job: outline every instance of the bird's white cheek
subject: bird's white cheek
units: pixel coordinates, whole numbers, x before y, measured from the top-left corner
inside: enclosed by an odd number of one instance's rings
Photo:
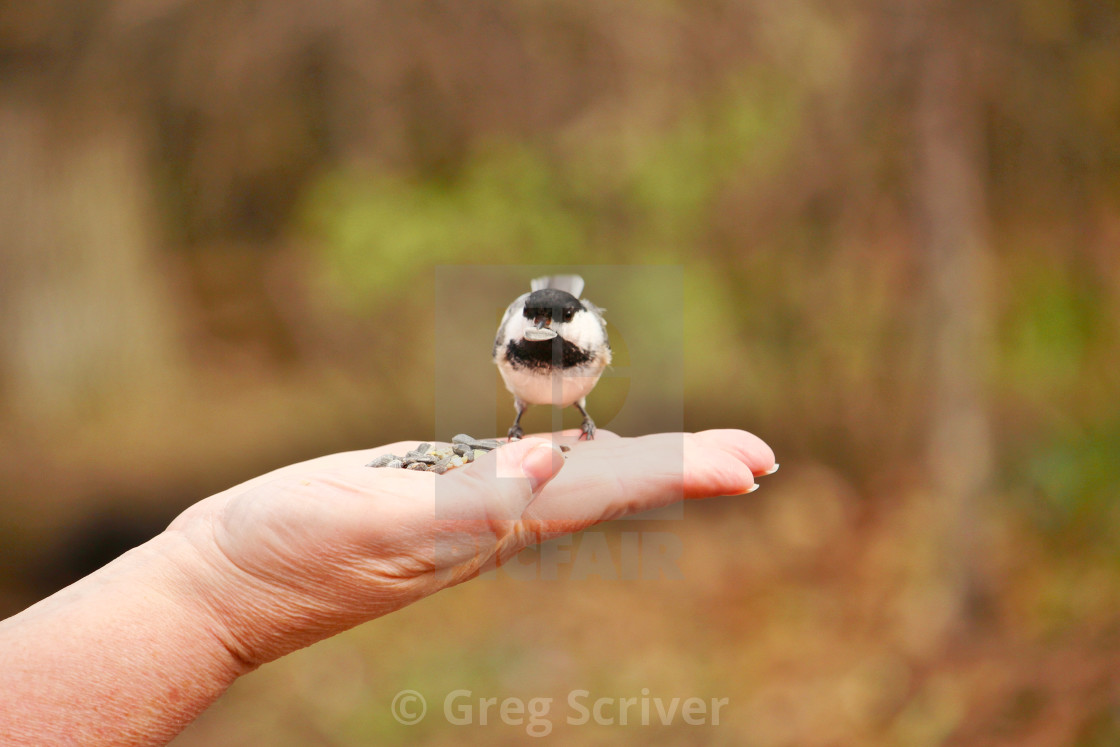
[[[515,341],[525,339],[527,331],[535,330],[535,326],[521,314],[512,319],[507,327],[508,339]]]
[[[578,347],[587,350],[593,350],[600,344],[604,337],[604,333],[598,321],[590,313],[582,312],[577,314],[572,321],[553,325],[557,333],[562,337]]]

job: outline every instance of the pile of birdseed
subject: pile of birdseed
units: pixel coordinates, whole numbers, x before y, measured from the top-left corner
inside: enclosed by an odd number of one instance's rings
[[[384,454],[370,462],[365,466],[377,468],[400,468],[442,474],[449,470],[472,462],[477,458],[505,444],[497,439],[477,439],[465,434],[458,434],[452,438],[451,446],[435,448],[429,443],[422,443],[404,455]]]
[[[418,471],[429,471],[438,474],[443,474],[449,470],[472,462],[479,457],[507,443],[496,439],[476,439],[466,434],[458,434],[452,438],[451,446],[434,448],[431,443],[423,442],[403,456],[399,456],[389,453],[383,454],[367,464],[366,467],[406,469]],[[566,445],[560,445],[560,450],[567,453],[571,449]]]

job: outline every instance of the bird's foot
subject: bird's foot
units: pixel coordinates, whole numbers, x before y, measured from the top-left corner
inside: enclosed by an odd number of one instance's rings
[[[596,427],[593,421],[590,417],[585,417],[581,425],[581,439],[590,441],[594,439],[594,435],[596,430]]]
[[[524,433],[520,425],[515,423],[508,431],[508,440],[512,442],[523,438]]]

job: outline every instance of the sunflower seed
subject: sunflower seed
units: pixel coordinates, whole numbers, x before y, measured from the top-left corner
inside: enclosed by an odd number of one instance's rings
[[[383,454],[370,461],[366,466],[378,468],[403,468],[414,471],[431,471],[441,475],[449,470],[469,464],[490,451],[503,446],[505,442],[494,439],[477,439],[467,434],[457,434],[447,446],[436,446],[428,442],[421,443],[404,455]]]

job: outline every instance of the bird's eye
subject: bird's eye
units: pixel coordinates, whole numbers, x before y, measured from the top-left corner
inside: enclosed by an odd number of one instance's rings
[[[563,312],[563,317],[564,321],[571,321],[574,314],[574,310],[570,309],[565,309]]]

